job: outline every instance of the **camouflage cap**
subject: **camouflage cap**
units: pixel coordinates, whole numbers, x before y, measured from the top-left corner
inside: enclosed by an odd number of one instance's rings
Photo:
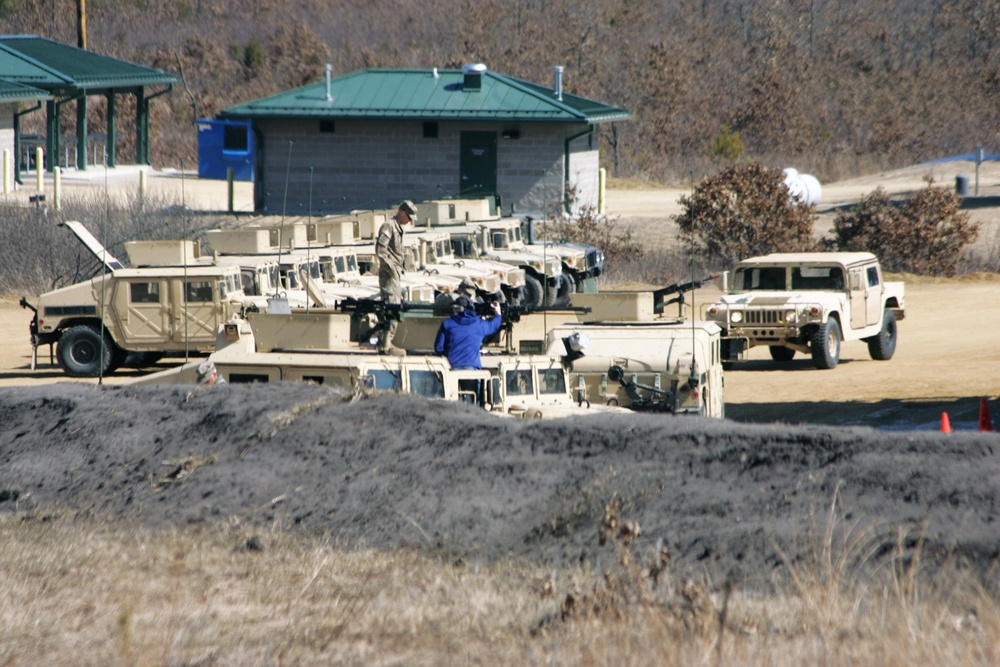
[[[210,360],[205,360],[198,366],[197,371],[198,382],[201,384],[207,381],[216,369],[214,363]]]
[[[417,209],[413,202],[409,200],[405,200],[399,205],[399,209],[403,211],[412,218],[417,215]]]

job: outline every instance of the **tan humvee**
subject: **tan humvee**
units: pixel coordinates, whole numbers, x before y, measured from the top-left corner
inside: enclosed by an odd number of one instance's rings
[[[127,268],[107,251],[79,221],[63,223],[91,250],[103,267],[99,274],[88,280],[43,294],[32,305],[23,297],[20,304],[35,311],[31,326],[32,359],[35,367],[38,346],[49,345],[62,369],[73,377],[95,377],[112,372],[125,363],[129,353],[143,353],[145,362],[166,355],[174,356],[214,350],[217,333],[222,324],[243,310],[246,305],[239,267],[204,264],[193,242],[170,242],[172,265]]]
[[[833,369],[839,362],[841,341],[865,340],[872,360],[890,360],[894,353],[897,336],[897,321],[905,318],[905,287],[903,283],[886,281],[877,257],[869,252],[815,252],[811,253],[775,253],[743,260],[722,278],[723,297],[702,307],[703,318],[716,321],[723,330],[723,356],[727,365],[743,358],[746,349],[766,344],[774,361],[790,362],[797,352],[810,355],[816,369]]]
[[[293,311],[290,315],[248,314],[246,321],[233,321],[223,328],[216,352],[209,357],[228,384],[306,381],[351,391],[360,387],[372,390],[418,394],[425,397],[463,402],[480,407],[494,414],[533,419],[628,412],[615,406],[591,405],[576,401],[570,391],[565,369],[559,359],[541,355],[497,354],[484,356],[482,370],[452,370],[444,357],[415,353],[404,357],[377,354],[352,343],[352,318],[341,311]],[[131,384],[195,384],[198,363],[193,363],[140,378]]]

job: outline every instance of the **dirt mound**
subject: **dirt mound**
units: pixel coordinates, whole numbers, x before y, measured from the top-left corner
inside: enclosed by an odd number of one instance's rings
[[[643,415],[528,422],[490,416],[463,406],[405,396],[382,396],[355,401],[321,387],[301,384],[241,385],[193,390],[189,387],[91,387],[67,383],[43,387],[0,389],[0,510],[76,513],[162,525],[233,520],[325,534],[339,544],[429,550],[462,559],[490,560],[513,556],[546,563],[602,557],[596,531],[606,501],[618,497],[624,518],[640,522],[644,549],[662,538],[671,549],[678,569],[739,576],[744,584],[762,583],[784,559],[802,560],[825,544],[866,554],[889,554],[897,547],[900,527],[908,532],[904,552],[923,536],[922,559],[955,557],[983,572],[1000,552],[1000,536],[991,522],[1000,509],[1000,467],[993,433],[885,433],[865,428],[757,426],[714,420]]]

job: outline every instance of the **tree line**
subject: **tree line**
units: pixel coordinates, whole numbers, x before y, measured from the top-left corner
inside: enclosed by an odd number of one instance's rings
[[[385,0],[374,4],[365,0],[176,0],[167,4],[145,0],[91,0],[87,5],[88,47],[96,52],[172,72],[180,81],[172,93],[153,104],[151,152],[156,167],[196,163],[197,141],[194,123],[228,106],[320,80],[328,62],[336,76],[367,67],[455,68],[480,61],[492,70],[551,86],[553,66],[563,65],[565,90],[630,110],[633,120],[600,126],[603,160],[613,176],[671,182],[697,180],[747,156],[772,167],[793,166],[828,181],[971,151],[979,144],[999,153],[1000,0],[870,0],[861,4],[824,0],[624,0],[588,4],[567,0]],[[0,31],[6,34],[35,34],[69,44],[77,44],[76,0],[0,0]],[[123,157],[134,148],[127,111],[119,126]],[[104,109],[99,97],[91,101],[91,131],[101,131]],[[65,104],[64,132],[72,132],[75,111]],[[41,124],[40,113],[25,118]]]

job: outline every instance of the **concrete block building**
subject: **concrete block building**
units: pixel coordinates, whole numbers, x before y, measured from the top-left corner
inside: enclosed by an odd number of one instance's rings
[[[328,69],[324,81],[224,109],[217,120],[249,121],[253,132],[255,207],[260,214],[325,214],[359,209],[392,207],[403,199],[421,200],[451,197],[497,195],[503,210],[528,215],[548,215],[565,208],[567,184],[575,192],[574,207],[597,204],[599,173],[597,124],[629,119],[628,111],[564,92],[558,67],[551,88],[492,72],[479,63],[456,70],[413,70],[367,69],[332,79]]]

